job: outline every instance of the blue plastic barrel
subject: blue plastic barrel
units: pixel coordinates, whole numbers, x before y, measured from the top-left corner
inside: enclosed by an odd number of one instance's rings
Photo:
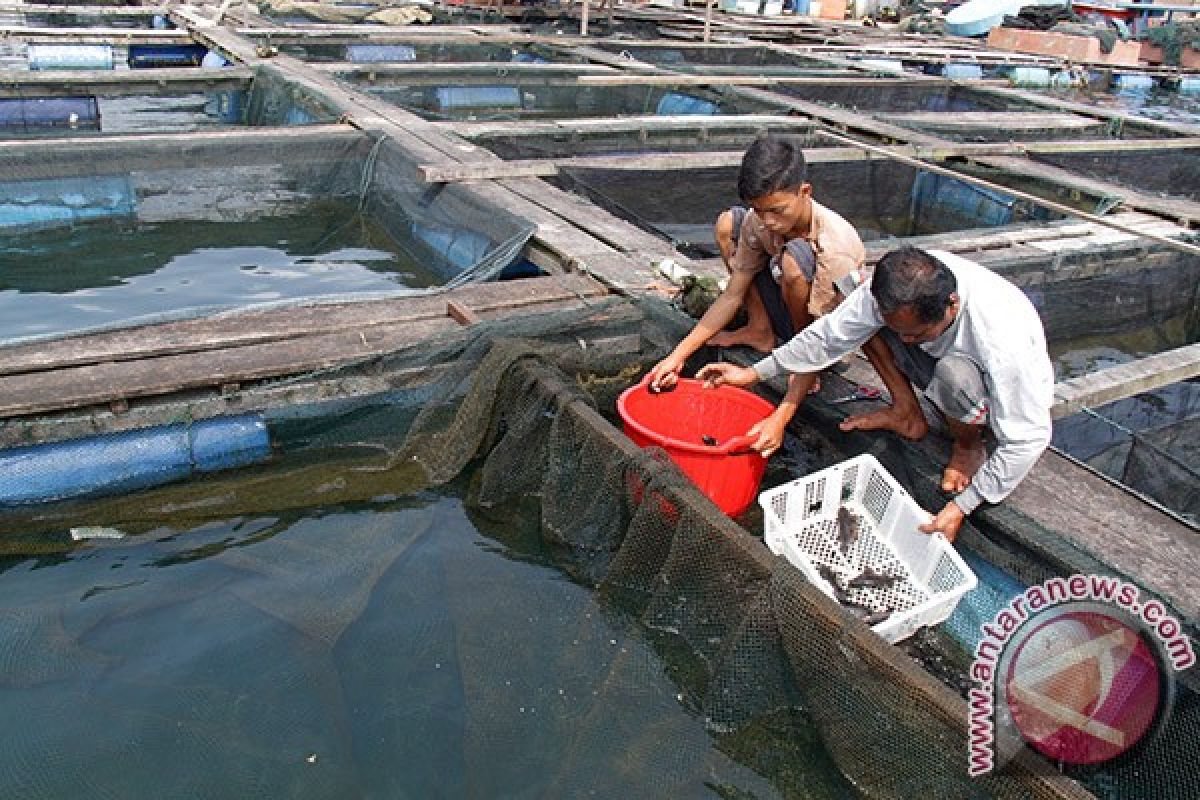
[[[205,113],[218,119],[222,122],[229,124],[244,124],[245,98],[246,93],[240,89],[227,91],[210,93],[205,106]]]
[[[30,70],[113,70],[115,65],[112,45],[59,45],[29,44],[27,50],[27,57]]]
[[[269,436],[264,422],[256,415],[216,418],[189,425],[170,425],[42,445],[14,448],[0,451],[0,505],[30,504],[90,495],[127,492],[180,479],[192,474],[249,465],[265,460],[270,454]]]
[[[513,55],[511,61],[515,63],[549,63],[547,59],[537,54],[529,52],[518,52]]]
[[[128,64],[131,69],[147,68],[192,67],[200,66],[208,51],[203,45],[130,45],[128,49]]]
[[[666,92],[660,100],[656,109],[656,115],[715,115],[719,113],[719,108],[717,104],[695,96],[674,92]]]
[[[357,63],[413,62],[417,60],[414,47],[409,45],[387,44],[348,44],[345,49],[345,58],[348,62]]]
[[[1051,74],[1049,69],[1044,67],[1013,67],[1009,74],[1010,79],[1016,86],[1047,87],[1051,84]]]
[[[135,209],[135,194],[128,175],[115,176],[96,176],[0,182],[0,230],[53,227],[98,219],[133,216]]]
[[[459,86],[457,87],[439,87],[434,90],[435,105],[438,110],[447,110],[469,108],[520,108],[522,104],[519,89],[514,86]]]
[[[445,259],[447,263],[456,269],[456,273],[473,266],[484,258],[493,246],[491,240],[482,234],[467,229],[434,227],[421,224],[414,224],[413,229],[414,236],[432,251]]]
[[[942,75],[948,79],[957,80],[978,80],[982,78],[983,73],[981,65],[970,63],[949,63],[943,66]]]
[[[73,97],[40,97],[0,98],[0,129],[10,132],[38,131],[62,128],[69,130],[100,130],[100,116],[97,98],[93,96],[77,96]]]
[[[1014,214],[1014,200],[1011,196],[949,177],[920,171],[914,183],[912,195],[917,217],[949,217],[969,220],[981,226],[996,226],[1012,223]]]
[[[1154,79],[1151,75],[1136,73],[1117,74],[1114,79],[1114,84],[1119,90],[1126,91],[1140,91],[1152,89],[1154,86]]]

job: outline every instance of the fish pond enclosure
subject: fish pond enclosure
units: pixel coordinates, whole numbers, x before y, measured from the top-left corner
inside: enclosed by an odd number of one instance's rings
[[[0,733],[0,793],[5,796],[320,797],[1197,797],[1200,698],[1194,669],[1173,670],[1200,634],[1197,515],[1200,351],[1200,117],[1153,118],[1085,97],[1013,86],[1018,70],[1068,70],[1058,59],[989,50],[981,44],[793,15],[769,17],[679,6],[293,4],[0,5],[0,597],[1,709],[22,724]],[[1056,371],[1054,443],[1009,500],[974,512],[953,546],[979,580],[946,621],[890,645],[766,546],[761,508],[729,519],[656,448],[640,449],[621,433],[615,400],[692,328],[677,276],[725,277],[711,231],[716,215],[734,202],[741,153],[766,132],[802,140],[816,199],[854,224],[872,261],[906,243],[975,259],[1021,287],[1041,314]],[[1077,574],[1119,577],[1180,624],[1156,643],[1166,683],[1148,735],[1119,759],[1082,769],[1013,747],[991,773],[970,777],[972,663],[986,623],[1027,587]],[[838,422],[873,401],[841,402],[879,379],[858,355],[828,369],[769,465],[762,491],[869,453],[923,509],[940,509],[947,441],[838,431]],[[750,351],[703,349],[686,373],[714,359],[753,361]],[[1088,674],[1072,673],[1067,687],[1091,692]],[[1164,91],[1190,77],[1153,73]],[[782,382],[756,388],[775,403]]]

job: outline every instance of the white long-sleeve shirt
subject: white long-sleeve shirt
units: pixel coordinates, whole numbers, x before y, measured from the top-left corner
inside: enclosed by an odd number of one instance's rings
[[[968,488],[954,499],[964,513],[971,513],[984,499],[995,504],[1009,495],[1030,470],[1049,443],[1052,432],[1050,410],[1053,400],[1054,376],[1040,319],[1030,300],[1016,286],[982,266],[949,252],[929,251],[955,274],[960,302],[957,317],[937,339],[918,345],[936,359],[951,354],[964,354],[980,366],[989,397],[989,424],[998,445],[975,475]],[[782,372],[811,373],[825,368],[861,346],[885,324],[867,281],[850,294],[832,313],[820,318],[753,367],[764,381]]]

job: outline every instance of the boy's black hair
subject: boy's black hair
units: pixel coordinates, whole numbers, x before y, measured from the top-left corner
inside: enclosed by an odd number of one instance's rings
[[[921,324],[940,322],[951,302],[951,296],[957,289],[957,281],[952,271],[940,261],[925,251],[909,246],[888,252],[878,261],[871,279],[871,290],[882,314],[891,314],[905,306],[912,306]]]
[[[758,139],[748,148],[743,157],[738,176],[738,192],[742,201],[748,204],[757,199],[777,191],[798,189],[806,180],[807,168],[799,136],[769,135]]]

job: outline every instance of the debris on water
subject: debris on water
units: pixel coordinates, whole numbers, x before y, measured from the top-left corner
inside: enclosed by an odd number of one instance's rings
[[[708,446],[714,447],[718,445],[718,440],[714,437],[710,435],[704,434],[701,438],[704,444]]]
[[[70,528],[70,532],[71,538],[75,541],[79,541],[101,539],[107,539],[112,540],[124,538],[126,534],[116,528],[97,526],[84,526]]]
[[[837,514],[838,534],[839,545],[843,553],[847,555],[859,536],[859,519],[843,505],[839,507]]]
[[[310,753],[304,760],[309,764],[315,764],[318,759],[317,755],[314,753]]]
[[[891,574],[876,571],[868,566],[856,577],[848,581],[847,589],[882,589],[889,588],[899,580],[898,576]]]

